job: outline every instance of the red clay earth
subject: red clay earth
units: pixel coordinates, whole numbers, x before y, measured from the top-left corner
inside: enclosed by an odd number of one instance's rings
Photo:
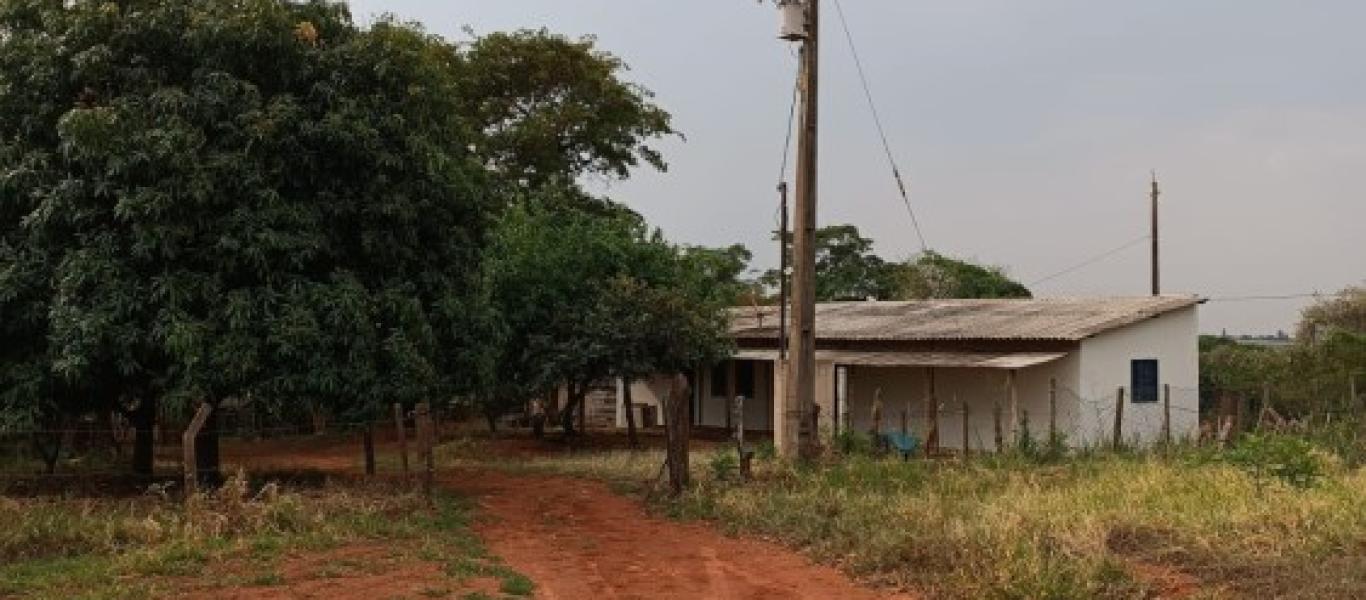
[[[726,536],[702,523],[682,523],[649,515],[639,502],[613,493],[604,484],[571,478],[539,475],[513,475],[483,470],[439,473],[439,485],[478,500],[481,510],[475,529],[494,555],[535,582],[537,598],[545,600],[710,599],[794,599],[907,600],[915,596],[882,592],[862,587],[834,568],[821,565],[774,543]],[[355,472],[359,457],[358,444],[317,441],[311,444],[299,441],[225,447],[225,461],[257,468],[299,468]],[[363,580],[336,586],[309,580],[293,580],[287,572],[281,585],[241,595],[221,592],[201,597],[268,598],[324,596],[332,600],[369,597],[391,582],[391,590],[415,591],[402,580],[417,574],[400,570],[383,575],[367,575]],[[494,444],[501,455],[516,456],[545,453],[551,445],[518,438]]]
[[[727,537],[702,524],[677,523],[648,515],[638,503],[613,493],[602,484],[569,478],[542,476],[518,476],[482,471],[456,474],[442,479],[444,485],[479,499],[483,517],[476,529],[493,552],[537,583],[537,597],[546,600],[607,599],[616,600],[676,598],[681,599],[862,599],[903,598],[862,588],[833,568],[822,566],[775,544],[749,539]]]

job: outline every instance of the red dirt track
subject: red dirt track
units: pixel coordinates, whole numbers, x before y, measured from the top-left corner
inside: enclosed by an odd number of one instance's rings
[[[475,529],[493,553],[535,582],[537,599],[551,600],[704,599],[713,600],[841,599],[860,600],[888,599],[907,600],[914,596],[888,594],[860,586],[835,568],[819,565],[799,554],[775,544],[754,539],[727,537],[704,523],[683,523],[649,515],[640,502],[611,492],[604,484],[573,478],[543,475],[515,475],[489,470],[438,472],[439,485],[478,501],[480,509]],[[258,468],[267,465],[355,472],[359,456],[352,444],[306,444],[285,448],[253,448],[228,460]],[[495,453],[510,457],[544,453],[548,450],[538,442],[512,439],[492,443]],[[327,597],[335,599],[358,597],[333,588]],[[393,572],[397,585],[403,573]]]
[[[834,568],[817,565],[790,550],[763,541],[726,537],[705,525],[679,523],[648,515],[638,503],[613,493],[602,484],[569,478],[542,476],[517,476],[481,471],[444,479],[448,487],[478,498],[483,511],[478,531],[493,552],[537,583],[537,597],[547,600],[616,599],[877,599],[894,597],[860,587]]]

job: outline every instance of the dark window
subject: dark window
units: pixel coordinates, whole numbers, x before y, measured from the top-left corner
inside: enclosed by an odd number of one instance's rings
[[[1136,403],[1158,402],[1159,374],[1158,361],[1154,359],[1139,359],[1131,361],[1131,379],[1132,401]]]

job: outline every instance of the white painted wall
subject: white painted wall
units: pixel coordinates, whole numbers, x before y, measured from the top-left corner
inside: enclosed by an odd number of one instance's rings
[[[1194,306],[1102,334],[1082,342],[1080,385],[1074,390],[1081,413],[1078,431],[1082,443],[1092,445],[1112,443],[1117,391],[1122,385],[1126,391],[1122,434],[1128,444],[1146,444],[1160,441],[1162,420],[1161,383],[1172,387],[1172,431],[1175,439],[1195,436],[1198,431],[1198,391],[1199,371],[1198,344],[1198,307]],[[1131,361],[1137,359],[1158,359],[1159,401],[1154,403],[1133,403],[1130,386]]]
[[[963,447],[963,402],[968,405],[968,441],[972,450],[995,450],[993,405],[999,401],[1001,406],[1004,439],[1011,439],[1007,371],[996,369],[962,368],[936,368],[935,373],[935,391],[939,405],[939,436],[941,448],[958,450]],[[883,431],[900,430],[902,412],[906,410],[911,431],[924,442],[929,430],[926,396],[927,369],[918,367],[856,367],[849,367],[848,383],[849,423],[856,431],[872,430],[872,409],[875,392],[880,387],[883,393]],[[1049,405],[1049,380],[1056,377],[1060,389],[1076,386],[1080,362],[1075,352],[1057,361],[1016,371],[1016,391],[1022,421],[1027,421],[1032,438],[1042,441],[1047,437]],[[1077,426],[1077,410],[1060,392],[1058,402],[1058,430],[1071,439]]]

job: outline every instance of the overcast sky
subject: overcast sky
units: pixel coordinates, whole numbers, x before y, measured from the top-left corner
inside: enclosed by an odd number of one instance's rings
[[[1164,291],[1223,297],[1330,292],[1366,279],[1366,2],[1358,0],[1147,0],[1139,2],[1079,0],[842,0],[872,88],[930,244],[941,252],[1003,266],[1027,285],[1147,233],[1148,170],[1157,169],[1163,183]],[[677,242],[712,245],[742,242],[755,251],[757,267],[774,264],[775,193],[795,62],[791,47],[776,39],[776,9],[747,0],[366,0],[351,3],[358,21],[388,11],[455,40],[467,24],[477,32],[542,27],[575,36],[589,34],[632,66],[629,78],[652,89],[688,139],[662,143],[671,167],[667,173],[640,172],[630,180],[598,189],[638,210]],[[896,260],[920,249],[889,174],[832,1],[824,0],[820,223],[853,223],[876,242],[880,254]],[[1148,292],[1147,245],[1139,244],[1101,262],[1033,287],[1038,295],[1134,295]],[[1201,311],[1202,330],[1259,333],[1291,328],[1304,301],[1211,302]]]

